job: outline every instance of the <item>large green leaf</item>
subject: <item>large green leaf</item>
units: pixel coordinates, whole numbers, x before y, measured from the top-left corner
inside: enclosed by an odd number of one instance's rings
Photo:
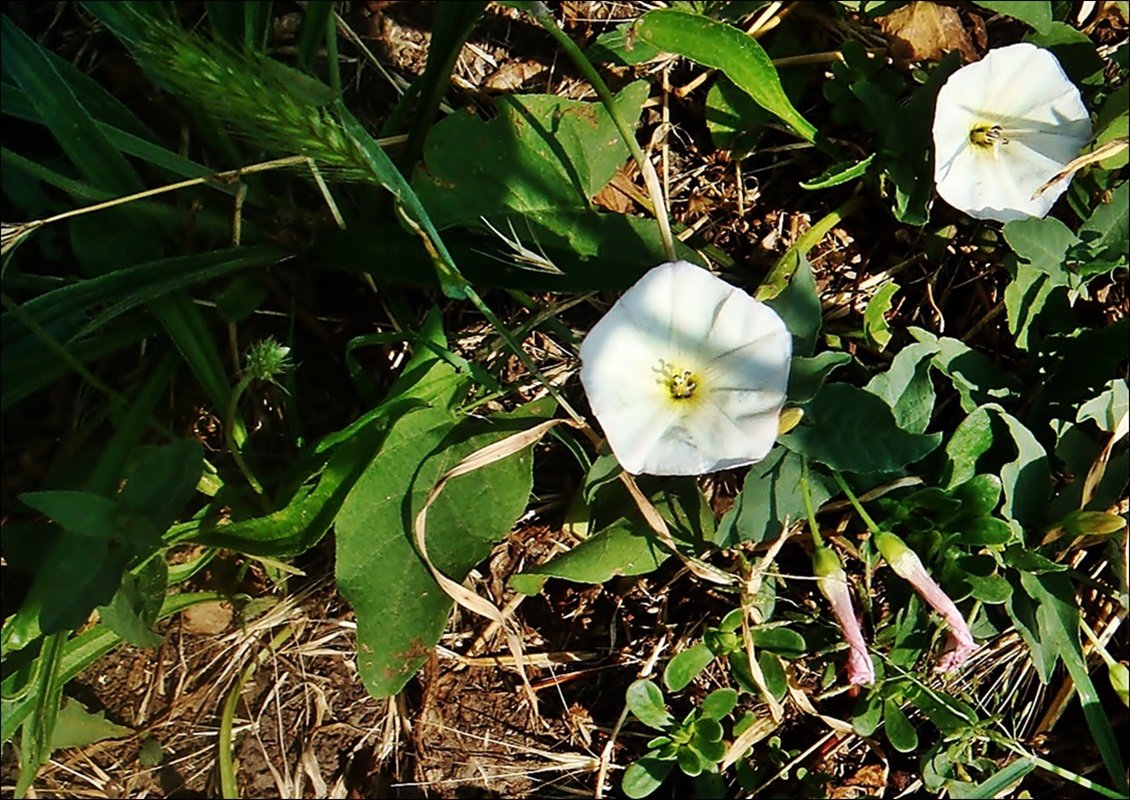
[[[801,490],[802,458],[785,447],[777,447],[761,462],[751,467],[733,507],[720,522],[715,541],[721,546],[732,546],[739,542],[762,542],[774,540],[787,525],[805,517],[805,507]],[[833,479],[814,471],[809,472],[809,486],[814,507],[818,508],[835,493]]]
[[[941,439],[941,434],[926,435],[910,433],[900,428],[889,406],[880,398],[864,390],[842,383],[825,385],[808,406],[805,423],[781,439],[781,443],[795,452],[840,471],[863,473],[879,473],[895,471],[922,458],[936,448]]]
[[[997,406],[989,406],[1007,426],[1012,437],[1016,452],[1016,457],[1001,467],[1000,475],[1005,496],[1002,512],[1005,516],[1018,521],[1027,527],[1033,526],[1042,521],[1046,513],[1048,496],[1051,488],[1051,475],[1048,456],[1043,446],[1023,423]]]
[[[365,686],[375,697],[387,696],[398,692],[421,665],[443,631],[452,601],[434,581],[412,543],[412,523],[428,492],[446,470],[471,453],[545,417],[547,407],[537,404],[482,422],[470,419],[459,422],[447,406],[457,395],[461,381],[452,366],[436,358],[435,372],[450,376],[446,382],[432,385],[447,397],[432,395],[432,406],[401,417],[391,427],[375,459],[350,492],[336,520],[337,547],[336,574],[340,592],[351,603],[357,615],[358,667]],[[427,526],[428,556],[441,571],[458,581],[506,534],[524,509],[532,485],[531,458],[528,450],[451,481],[429,511]],[[399,396],[412,397],[411,388]]]
[[[929,424],[933,410],[935,394],[930,375],[931,358],[938,352],[938,345],[926,343],[915,343],[906,346],[896,355],[887,371],[875,375],[865,387],[866,390],[880,397],[891,407],[900,428],[912,433],[924,433]]]
[[[438,228],[478,222],[483,216],[505,231],[504,218],[512,215],[521,234],[517,219],[523,215],[589,208],[589,199],[608,183],[629,155],[607,111],[598,103],[571,100],[551,95],[513,95],[499,99],[498,117],[486,122],[469,113],[452,114],[434,127],[425,145],[424,164],[413,176],[413,187]],[[616,102],[621,114],[633,125],[647,96],[647,83],[637,81],[618,93]]]
[[[799,113],[786,95],[772,61],[755,39],[734,27],[707,17],[675,10],[656,10],[647,13],[638,22],[635,29],[639,38],[660,50],[683,56],[704,66],[721,70],[730,81],[750,95],[758,104],[785,122],[801,137],[809,141],[816,141],[818,130]]]
[[[1002,231],[1006,240],[1016,254],[1045,274],[1056,275],[1061,271],[1067,251],[1080,241],[1064,223],[1054,217],[1032,218],[1008,221]]]
[[[1130,247],[1130,182],[1124,181],[1114,191],[1109,201],[1096,206],[1089,217],[1079,230],[1079,236],[1098,258],[1125,265],[1128,247]],[[1123,88],[1123,101],[1126,96],[1124,83]]]
[[[1053,20],[1051,3],[1045,0],[975,0],[976,5],[1021,21],[1027,24],[1040,33],[1048,32]]]
[[[940,337],[921,328],[911,327],[907,330],[920,342],[935,345],[939,348],[933,360],[933,366],[949,379],[960,396],[962,408],[967,414],[982,404],[1011,399],[1019,393],[1019,383],[1014,376],[999,367],[983,354],[972,349],[962,341],[951,337]]]
[[[445,345],[438,311],[434,308],[422,325],[418,349],[391,388],[385,401],[363,416],[365,423],[325,437],[326,449],[334,450],[320,475],[316,488],[296,493],[285,507],[267,515],[218,526],[210,524],[199,529],[185,531],[172,538],[171,543],[187,540],[251,554],[278,557],[298,554],[317,543],[329,528],[356,483],[369,468],[389,428],[403,415],[433,406],[446,409],[466,386],[467,377],[456,374],[453,367],[434,353],[426,344]]]

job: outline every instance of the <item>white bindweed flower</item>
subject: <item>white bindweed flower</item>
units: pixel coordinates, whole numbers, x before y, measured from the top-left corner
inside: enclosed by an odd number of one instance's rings
[[[991,50],[981,61],[965,66],[951,75],[938,94],[933,127],[936,184],[939,195],[952,206],[976,218],[1002,221],[1045,216],[1070,183],[1070,175],[1034,197],[1039,188],[1075,159],[1091,135],[1091,121],[1078,90],[1068,78],[1053,54],[1032,44],[1022,43]]]
[[[751,464],[764,458],[777,438],[779,412],[785,400],[791,352],[791,336],[774,310],[705,270],[685,261],[656,266],[631,287],[593,328],[581,345],[581,377],[588,399],[620,464],[631,474],[694,475]]]

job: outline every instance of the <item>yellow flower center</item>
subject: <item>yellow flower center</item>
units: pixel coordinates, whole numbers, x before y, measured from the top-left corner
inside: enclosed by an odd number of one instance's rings
[[[969,134],[970,141],[974,146],[982,149],[995,151],[998,146],[1008,144],[1009,140],[1000,125],[979,124],[973,127]]]
[[[653,370],[658,374],[657,382],[665,387],[671,399],[677,401],[688,400],[694,396],[699,385],[698,377],[694,371],[683,368],[661,359],[658,364]]]

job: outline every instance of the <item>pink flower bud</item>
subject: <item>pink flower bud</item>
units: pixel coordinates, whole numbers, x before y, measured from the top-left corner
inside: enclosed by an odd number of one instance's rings
[[[875,675],[864,637],[854,612],[849,588],[844,571],[838,557],[832,549],[824,546],[818,546],[813,555],[814,572],[818,579],[818,587],[830,604],[849,646],[847,669],[849,683],[854,685],[875,683]]]
[[[939,661],[937,671],[946,672],[954,670],[961,666],[977,648],[975,641],[962,614],[953,602],[927,572],[919,557],[897,536],[889,532],[881,531],[873,536],[878,549],[895,573],[912,584],[921,597],[940,614],[949,627],[949,645]]]

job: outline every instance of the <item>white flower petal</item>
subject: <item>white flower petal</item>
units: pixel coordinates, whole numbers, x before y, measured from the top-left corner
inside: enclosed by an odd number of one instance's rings
[[[633,403],[605,403],[605,410],[600,419],[606,431],[615,430],[617,434],[608,438],[618,460],[625,470],[633,474],[647,473],[654,474],[699,474],[698,472],[676,473],[657,471],[665,457],[660,451],[659,442],[678,434],[673,429],[682,424],[678,409],[671,403],[659,403],[650,398],[642,398]]]
[[[614,453],[628,472],[673,475],[694,475],[749,464],[764,458],[776,439],[778,415],[785,398],[792,341],[782,321],[770,308],[704,270],[684,261],[657,266],[630,288],[589,333],[581,347],[581,376],[591,407],[601,423]],[[686,372],[694,385],[688,394],[675,396],[668,379]]]
[[[1068,178],[1032,200],[1033,193],[1071,161],[1090,137],[1091,121],[1078,91],[1051,52],[1026,43],[991,50],[982,60],[954,72],[939,92],[934,118],[935,178],[939,195],[953,206],[976,218],[1002,221],[1045,216],[1070,183]],[[976,128],[999,127],[1000,142],[991,146],[972,145],[970,135]]]

